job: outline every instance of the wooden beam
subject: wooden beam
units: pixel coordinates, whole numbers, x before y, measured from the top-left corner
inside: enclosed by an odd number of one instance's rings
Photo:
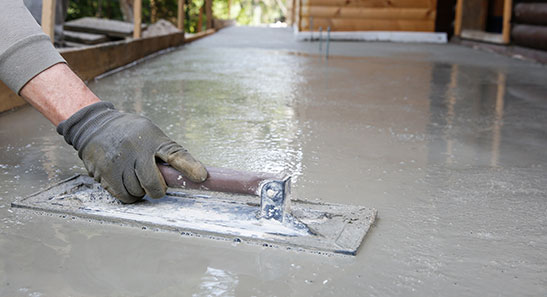
[[[56,0],[43,0],[42,9],[41,24],[42,22],[42,29],[50,38],[52,42],[54,42],[54,38],[55,16],[55,12]]]
[[[454,35],[457,36],[461,36],[462,26],[462,17],[463,1],[465,0],[458,0],[456,6],[456,11],[454,29]]]
[[[182,31],[184,31],[184,0],[178,0],[177,15],[177,28]]]
[[[400,20],[356,19],[324,18],[314,18],[313,21],[315,28],[321,27],[326,28],[330,26],[333,31],[403,31],[426,32],[434,32],[435,28],[435,20]],[[309,31],[309,23],[308,19],[302,19],[301,27],[301,31]]]
[[[210,35],[216,32],[213,28],[185,39],[183,32],[178,32],[165,35],[113,42],[101,44],[84,48],[73,48],[61,49],[60,52],[71,68],[82,80],[89,80],[106,72],[128,64],[164,49],[179,46],[185,43],[191,42]],[[0,80],[0,112],[28,104],[21,97],[17,95],[3,83]]]
[[[512,6],[512,0],[505,0],[504,3],[503,24],[502,30],[503,42],[507,44],[510,42],[511,26]]]
[[[400,20],[435,20],[435,10],[424,8],[371,8],[349,7],[317,6],[311,6],[302,8],[302,15],[305,17],[336,18],[345,19],[382,19],[389,20],[387,19]]]
[[[298,23],[297,25],[298,31],[302,31],[303,30],[302,23],[302,0],[297,0],[298,6],[297,10],[298,12]]]
[[[205,0],[205,4],[206,22],[206,29],[210,29],[213,28],[212,4],[212,0]]]
[[[201,6],[199,10],[198,19],[198,21],[197,25],[196,32],[201,32],[203,24],[202,25],[203,16],[203,12],[204,6]]]
[[[141,34],[142,12],[142,0],[134,0],[133,9],[134,19],[134,23],[133,38],[138,39],[136,38],[141,38]]]
[[[436,5],[436,1],[426,0],[302,0],[303,6],[325,6],[348,7],[367,7],[371,8],[375,7],[378,8],[382,7],[399,8],[431,8]]]

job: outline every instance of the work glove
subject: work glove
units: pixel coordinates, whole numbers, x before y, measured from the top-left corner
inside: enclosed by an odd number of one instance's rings
[[[89,174],[109,192],[124,203],[132,203],[138,201],[146,194],[152,198],[160,198],[164,196],[167,188],[165,181],[156,165],[156,158],[167,163],[179,171],[186,177],[195,182],[203,182],[207,177],[207,172],[204,166],[196,160],[181,146],[168,137],[155,125],[147,118],[138,115],[125,113],[115,110],[113,104],[106,102],[99,102],[83,108],[58,125],[57,132],[63,136],[67,143],[74,147],[83,161]]]

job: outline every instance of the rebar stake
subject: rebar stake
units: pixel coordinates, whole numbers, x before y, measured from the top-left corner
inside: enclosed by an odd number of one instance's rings
[[[322,51],[322,27],[319,27],[319,52],[321,55]]]
[[[330,26],[327,28],[327,32],[326,49],[326,54],[325,58],[328,59],[329,54],[330,38],[331,27]]]
[[[313,17],[310,17],[310,42],[313,42]]]

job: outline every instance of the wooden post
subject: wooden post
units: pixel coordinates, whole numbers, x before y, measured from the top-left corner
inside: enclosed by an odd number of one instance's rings
[[[205,0],[205,6],[207,22],[206,23],[206,29],[210,29],[213,27],[212,10],[212,0]]]
[[[150,23],[154,24],[157,20],[157,8],[156,1],[154,0],[150,0]]]
[[[43,0],[42,10],[42,14],[41,19],[42,29],[50,38],[52,42],[54,42],[54,38],[55,16],[55,12],[56,0]]]
[[[196,32],[201,32],[202,28],[203,11],[203,7],[204,6],[200,7],[198,19],[198,23],[197,25]]]
[[[291,26],[294,26],[296,17],[295,13],[296,7],[296,0],[290,0],[292,1],[290,17],[291,18],[290,23]]]
[[[137,39],[141,37],[141,33],[142,13],[142,0],[134,0],[133,8],[134,20],[134,25],[133,38]]]
[[[177,28],[182,31],[184,31],[184,0],[178,0],[177,15]]]
[[[462,19],[463,1],[465,0],[459,0],[457,1],[456,10],[455,20],[454,29],[454,35],[459,36],[461,36],[462,26]]]
[[[504,3],[503,23],[502,32],[502,39],[505,44],[508,44],[510,41],[511,26],[512,4],[512,0],[505,0]]]

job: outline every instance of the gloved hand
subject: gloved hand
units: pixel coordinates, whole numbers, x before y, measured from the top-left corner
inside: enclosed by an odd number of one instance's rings
[[[65,140],[77,150],[89,174],[114,196],[123,202],[130,203],[138,201],[146,194],[154,199],[164,197],[167,186],[156,164],[156,157],[168,163],[186,177],[195,182],[203,182],[207,177],[207,172],[204,166],[196,160],[181,146],[170,139],[155,125],[148,119],[138,115],[118,112],[110,102],[99,102],[81,109],[65,121],[61,122],[57,128],[57,132],[64,136]]]

